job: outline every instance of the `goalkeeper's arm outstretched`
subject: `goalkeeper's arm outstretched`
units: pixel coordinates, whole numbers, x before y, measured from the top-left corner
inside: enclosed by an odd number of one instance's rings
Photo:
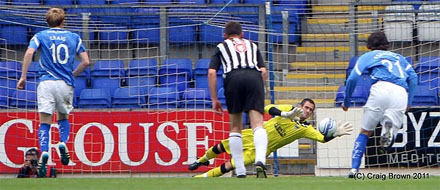
[[[336,133],[331,137],[325,137],[306,121],[313,113],[315,108],[314,100],[306,98],[296,107],[289,105],[267,105],[264,112],[276,116],[265,123],[264,126],[268,135],[268,144],[266,156],[280,148],[295,141],[300,138],[307,138],[324,143],[329,141],[336,137],[350,134],[353,129],[351,124],[347,122],[343,124],[339,124]],[[197,170],[201,165],[208,166],[210,160],[225,152],[230,155],[229,144],[227,138],[220,143],[210,147],[202,157],[188,167],[189,170]],[[253,142],[253,136],[252,129],[247,129],[242,131],[243,149],[243,155],[245,166],[254,163],[255,157],[255,148]],[[234,160],[232,159],[227,161],[220,166],[212,169],[202,174],[193,177],[218,177],[234,169]]]

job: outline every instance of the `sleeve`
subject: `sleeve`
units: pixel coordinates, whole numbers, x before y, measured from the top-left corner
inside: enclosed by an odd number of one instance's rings
[[[28,174],[28,167],[25,166],[21,168],[20,169],[18,173],[17,178],[24,178],[28,177],[27,172]]]
[[[344,101],[344,106],[349,107],[351,103],[350,104],[352,94],[356,86],[358,80],[362,74],[367,68],[367,64],[365,56],[361,56],[358,60],[355,66],[351,72],[346,82],[345,94]]]
[[[257,51],[257,60],[258,64],[257,65],[259,68],[266,67],[265,62],[262,56],[260,51],[259,50],[258,48]]]
[[[407,64],[409,65],[405,68],[408,75],[407,81],[408,85],[408,106],[411,106],[412,104],[413,99],[414,95],[417,85],[418,80],[417,75],[414,70],[414,69],[411,64]]]
[[[210,69],[214,69],[218,71],[220,69],[221,61],[221,53],[218,47],[215,50],[215,51],[212,57],[211,56],[211,61],[209,67]]]
[[[79,35],[76,34],[76,35],[78,39],[78,41],[76,49],[76,53],[79,54],[86,51],[86,49],[82,42],[82,40],[79,36]]]
[[[278,105],[270,104],[266,106],[265,105],[264,112],[266,113],[274,116],[278,116],[282,114],[280,113],[283,111],[289,111],[293,109],[295,107],[291,105]]]
[[[304,138],[310,139],[316,141],[323,143],[327,142],[330,140],[326,140],[322,134],[311,125],[309,125],[304,133]]]
[[[31,39],[29,43],[29,44],[28,48],[32,48],[36,50],[39,48],[40,44],[40,42],[38,38],[38,33],[34,35]]]

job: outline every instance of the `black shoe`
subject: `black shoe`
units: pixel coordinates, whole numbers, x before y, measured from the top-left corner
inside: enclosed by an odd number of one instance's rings
[[[193,163],[188,166],[188,170],[194,170],[198,169],[201,165],[208,166],[209,166],[210,163],[208,162],[210,161],[201,163],[196,161],[196,162]]]
[[[46,152],[43,152],[40,158],[38,166],[38,170],[37,171],[38,177],[43,178],[45,178],[47,174],[47,164],[49,156],[50,155]]]
[[[263,163],[259,161],[255,164],[256,172],[256,177],[259,178],[267,178],[266,171],[267,170]]]
[[[237,175],[237,178],[246,178],[246,175]]]
[[[348,178],[354,178],[358,171],[356,169],[352,169],[349,171]]]
[[[61,156],[61,161],[63,165],[68,165],[70,160],[70,156],[66,145],[64,144],[66,143],[60,142],[58,146],[59,146],[59,148]]]

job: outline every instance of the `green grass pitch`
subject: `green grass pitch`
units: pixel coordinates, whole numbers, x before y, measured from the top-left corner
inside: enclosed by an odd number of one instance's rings
[[[217,190],[234,189],[245,190],[249,189],[254,190],[279,190],[283,189],[296,190],[322,189],[329,190],[342,190],[346,189],[350,190],[359,189],[381,189],[385,190],[394,189],[421,189],[419,190],[439,189],[440,181],[440,176],[432,176],[428,179],[384,180],[356,180],[340,177],[303,177],[299,176],[287,177],[272,177],[265,179],[257,179],[253,176],[249,176],[245,179],[231,178],[212,178],[206,179],[184,178],[58,178],[36,179],[0,179],[0,190],[71,190],[95,190],[99,189],[108,190],[129,190],[146,189],[169,190]]]

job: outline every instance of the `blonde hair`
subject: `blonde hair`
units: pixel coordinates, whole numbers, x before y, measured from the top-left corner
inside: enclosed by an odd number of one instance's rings
[[[46,20],[48,24],[51,28],[53,27],[57,27],[62,25],[64,21],[65,17],[65,14],[63,9],[57,8],[50,8],[47,13],[46,16]]]

